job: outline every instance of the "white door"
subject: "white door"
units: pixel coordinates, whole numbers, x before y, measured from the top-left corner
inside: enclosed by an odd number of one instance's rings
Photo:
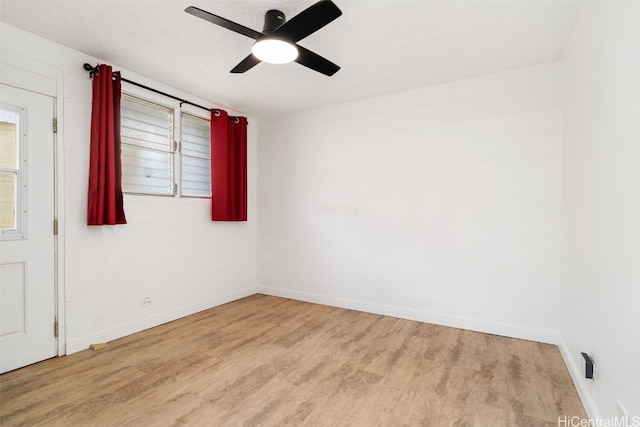
[[[57,343],[54,330],[55,315],[54,246],[53,222],[54,218],[54,139],[52,123],[54,115],[54,99],[48,96],[1,84],[0,89],[0,373],[11,370],[55,356]]]

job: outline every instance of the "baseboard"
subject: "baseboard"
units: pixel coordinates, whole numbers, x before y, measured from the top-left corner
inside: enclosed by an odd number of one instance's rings
[[[324,295],[263,286],[258,285],[258,293],[314,303],[349,309],[434,324],[521,339],[552,344],[557,344],[557,332],[553,331],[531,328],[525,328],[520,326],[496,322],[481,321],[476,319],[449,315],[368,302],[352,299],[332,297]]]
[[[68,341],[66,345],[66,354],[71,354],[83,350],[88,349],[91,344],[98,343],[107,342],[163,324],[187,316],[252,295],[256,294],[256,287],[252,286],[236,291],[228,293],[189,305],[161,313],[116,327],[107,329],[72,340]]]
[[[558,346],[565,363],[567,367],[577,392],[589,419],[598,420],[603,419],[600,411],[596,404],[594,399],[587,387],[586,379],[584,378],[584,374],[572,356],[571,358],[571,351],[560,334],[558,337]]]

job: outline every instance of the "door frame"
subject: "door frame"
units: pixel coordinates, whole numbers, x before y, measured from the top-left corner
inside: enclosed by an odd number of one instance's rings
[[[58,226],[57,235],[54,235],[54,271],[55,313],[58,332],[56,345],[58,357],[66,354],[66,327],[64,284],[65,273],[64,248],[65,225],[64,220],[64,142],[63,91],[63,71],[32,60],[3,50],[1,55],[0,72],[0,83],[21,89],[45,95],[53,98],[54,106],[54,116],[58,122],[57,130],[54,134],[54,163],[53,167],[54,191],[54,218]]]

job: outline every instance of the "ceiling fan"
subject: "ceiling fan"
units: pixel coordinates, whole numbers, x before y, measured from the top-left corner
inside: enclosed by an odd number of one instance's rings
[[[187,7],[185,12],[248,37],[256,40],[252,48],[252,53],[232,69],[230,73],[244,73],[262,61],[274,63],[285,63],[294,61],[320,73],[331,76],[341,68],[332,62],[303,47],[299,46],[297,42],[317,31],[340,16],[343,12],[330,0],[321,0],[287,21],[283,12],[276,10],[270,10],[266,12],[263,30],[259,32],[193,6]]]

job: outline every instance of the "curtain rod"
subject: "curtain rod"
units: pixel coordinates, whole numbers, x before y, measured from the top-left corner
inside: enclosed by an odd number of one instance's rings
[[[209,112],[213,111],[216,116],[220,114],[218,110],[210,108],[208,108],[180,98],[167,93],[147,86],[130,80],[125,78],[121,77],[121,80],[128,83],[150,91],[164,96],[175,100],[180,101],[180,108],[184,104],[186,104],[205,110]],[[98,74],[98,68],[94,67],[87,63],[86,62],[83,66],[84,69],[89,72],[89,76],[92,77],[94,73]]]

